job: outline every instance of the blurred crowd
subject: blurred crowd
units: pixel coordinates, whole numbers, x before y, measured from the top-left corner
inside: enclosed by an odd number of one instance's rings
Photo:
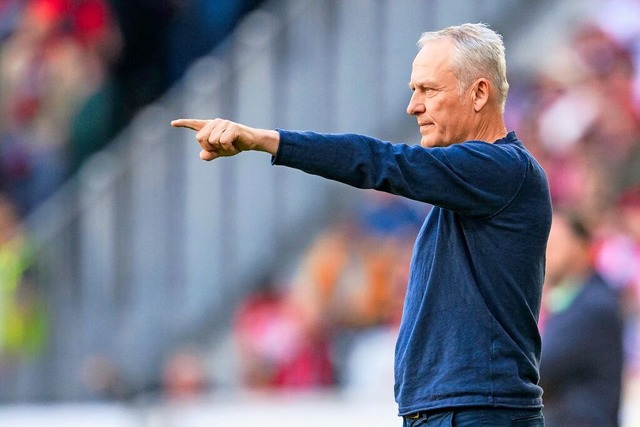
[[[193,60],[209,52],[224,39],[244,13],[258,5],[260,0],[199,0],[179,1],[122,0],[0,0],[0,142],[0,189],[9,194],[23,214],[29,213],[78,170],[87,157],[104,147],[138,110],[154,100],[182,75]]]
[[[238,311],[234,330],[242,359],[242,383],[250,388],[309,389],[337,386],[360,391],[392,390],[393,379],[388,370],[392,359],[396,330],[399,325],[413,242],[428,210],[427,206],[386,194],[366,191],[366,197],[354,213],[334,223],[318,235],[301,258],[296,273],[286,286],[267,280],[260,289],[243,303]],[[372,380],[381,387],[372,387]]]
[[[183,1],[121,0],[0,0],[0,368],[17,358],[36,353],[46,338],[46,312],[33,272],[30,245],[23,223],[24,218],[55,192],[65,181],[74,176],[88,157],[105,147],[139,110],[153,101],[182,76],[192,61],[208,53],[223,41],[243,15],[259,4],[262,0],[189,0]]]
[[[517,89],[513,95],[509,117],[520,136],[545,168],[550,181],[554,210],[567,211],[581,219],[592,237],[590,255],[592,266],[620,296],[627,322],[625,337],[628,373],[637,374],[640,367],[638,325],[640,310],[640,22],[631,20],[625,27],[619,24],[628,16],[640,16],[640,3],[634,0],[612,0],[592,19],[576,27],[569,41],[541,59],[533,79],[524,83],[516,81]]]
[[[121,52],[121,39],[109,7],[103,0],[73,2],[61,0],[37,0],[26,2],[6,0],[1,3],[4,33],[0,53],[0,167],[3,189],[14,199],[20,209],[26,213],[53,193],[69,174],[72,159],[82,148],[82,142],[78,141],[81,113],[89,99],[104,91],[109,77],[109,68]],[[105,99],[100,110],[86,118],[94,123],[84,125],[93,127],[88,144],[96,144],[100,137],[97,126],[109,127],[111,119]]]

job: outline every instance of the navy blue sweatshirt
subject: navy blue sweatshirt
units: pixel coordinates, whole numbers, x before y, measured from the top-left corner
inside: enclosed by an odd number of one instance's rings
[[[377,189],[434,205],[416,240],[395,355],[395,393],[400,415],[431,409],[471,406],[498,406],[520,408],[541,408],[542,402],[538,368],[541,346],[537,325],[544,275],[545,253],[551,218],[551,204],[548,185],[544,171],[513,133],[493,143],[470,141],[442,148],[426,148],[386,142],[356,134],[323,134],[279,130],[281,143],[272,163],[288,166],[359,188]]]

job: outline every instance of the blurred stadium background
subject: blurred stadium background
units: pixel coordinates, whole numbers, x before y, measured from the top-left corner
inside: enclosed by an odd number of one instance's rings
[[[393,400],[392,369],[393,346],[412,241],[428,207],[382,195],[357,191],[294,171],[272,167],[265,156],[253,153],[209,164],[201,161],[192,134],[171,129],[168,121],[180,117],[225,117],[259,127],[366,133],[389,140],[415,143],[419,140],[414,120],[405,114],[411,64],[420,32],[465,22],[487,22],[505,37],[511,89],[506,119],[548,171],[555,205],[580,211],[598,238],[594,253],[594,265],[624,295],[628,328],[624,399],[621,417],[624,426],[640,425],[640,350],[638,328],[640,289],[640,0],[183,0],[0,0],[0,396],[0,426],[229,426],[247,422],[283,426],[400,425]]]

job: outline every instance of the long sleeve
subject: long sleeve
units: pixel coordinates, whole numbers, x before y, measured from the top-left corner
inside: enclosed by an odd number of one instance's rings
[[[359,188],[376,189],[431,204],[464,214],[479,217],[491,216],[501,210],[513,199],[523,182],[526,171],[526,162],[511,144],[493,144],[477,141],[472,141],[443,148],[425,148],[381,141],[374,138],[353,134],[321,134],[310,132],[296,132],[280,130],[280,147],[273,160],[274,164],[288,166]]]

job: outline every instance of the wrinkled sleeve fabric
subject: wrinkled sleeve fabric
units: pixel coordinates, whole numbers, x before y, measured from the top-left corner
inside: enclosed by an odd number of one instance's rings
[[[513,147],[477,141],[472,141],[441,148],[428,148],[388,142],[357,134],[324,134],[279,130],[280,138],[279,150],[272,160],[273,164],[286,166],[359,188],[380,190],[431,204],[466,215],[489,218],[507,206],[517,193],[524,180],[526,171],[526,161]]]

